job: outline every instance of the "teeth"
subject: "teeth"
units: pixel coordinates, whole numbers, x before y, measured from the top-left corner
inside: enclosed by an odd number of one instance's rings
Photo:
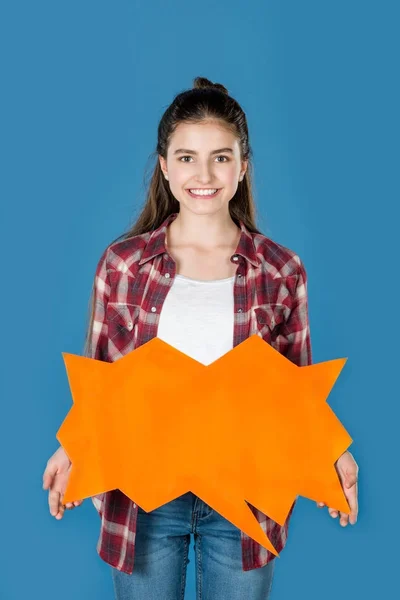
[[[190,189],[189,191],[194,194],[197,195],[210,195],[214,194],[217,190],[218,189],[205,190],[197,189]]]

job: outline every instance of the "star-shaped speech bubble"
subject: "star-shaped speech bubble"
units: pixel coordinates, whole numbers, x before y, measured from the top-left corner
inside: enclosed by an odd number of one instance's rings
[[[93,496],[117,488],[146,511],[151,511],[187,492],[191,491],[249,536],[276,555],[276,551],[248,506],[247,501],[282,526],[294,501],[299,494],[347,513],[351,512],[333,464],[353,441],[326,402],[328,396],[347,359],[338,359],[299,368],[257,335],[253,335],[209,365],[204,365],[156,337],[112,363],[67,353],[63,353],[73,400],[73,405],[57,433],[57,438],[66,451],[72,463],[69,481],[63,499],[64,503]]]

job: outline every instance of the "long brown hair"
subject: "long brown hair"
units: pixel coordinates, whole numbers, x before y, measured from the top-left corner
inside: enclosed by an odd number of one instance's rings
[[[252,190],[253,164],[246,115],[237,101],[229,95],[227,88],[219,83],[214,83],[203,77],[196,77],[193,81],[193,87],[176,95],[162,116],[158,126],[156,151],[151,155],[157,159],[148,187],[147,196],[141,212],[135,222],[127,231],[116,238],[111,243],[157,229],[170,214],[179,212],[179,203],[172,194],[162,172],[158,155],[167,158],[167,151],[173,134],[180,123],[200,123],[206,120],[217,120],[233,132],[239,141],[241,160],[248,160],[248,165],[245,174],[228,206],[231,217],[238,227],[240,219],[251,232],[260,233],[256,226],[256,210]],[[90,355],[90,338],[93,321],[94,295],[94,285],[93,283],[90,305],[89,323],[85,343],[85,355]]]

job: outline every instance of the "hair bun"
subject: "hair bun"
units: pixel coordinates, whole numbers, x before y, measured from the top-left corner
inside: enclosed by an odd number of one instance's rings
[[[214,83],[208,79],[203,77],[196,77],[193,81],[193,89],[216,89],[228,95],[228,91],[226,87],[219,83]]]

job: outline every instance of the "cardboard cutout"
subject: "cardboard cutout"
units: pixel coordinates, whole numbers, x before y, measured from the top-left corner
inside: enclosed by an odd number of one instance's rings
[[[156,337],[112,363],[63,353],[73,400],[73,405],[57,433],[57,438],[72,462],[70,477],[64,497],[64,503],[93,496],[117,488],[146,511],[151,511],[189,491],[193,492],[232,523],[274,554],[278,554],[248,506],[246,500],[282,526],[297,495],[319,501],[346,513],[351,513],[334,464],[353,441],[329,406],[326,400],[347,359],[338,359],[299,368],[257,335],[253,335],[209,365],[204,365]]]

